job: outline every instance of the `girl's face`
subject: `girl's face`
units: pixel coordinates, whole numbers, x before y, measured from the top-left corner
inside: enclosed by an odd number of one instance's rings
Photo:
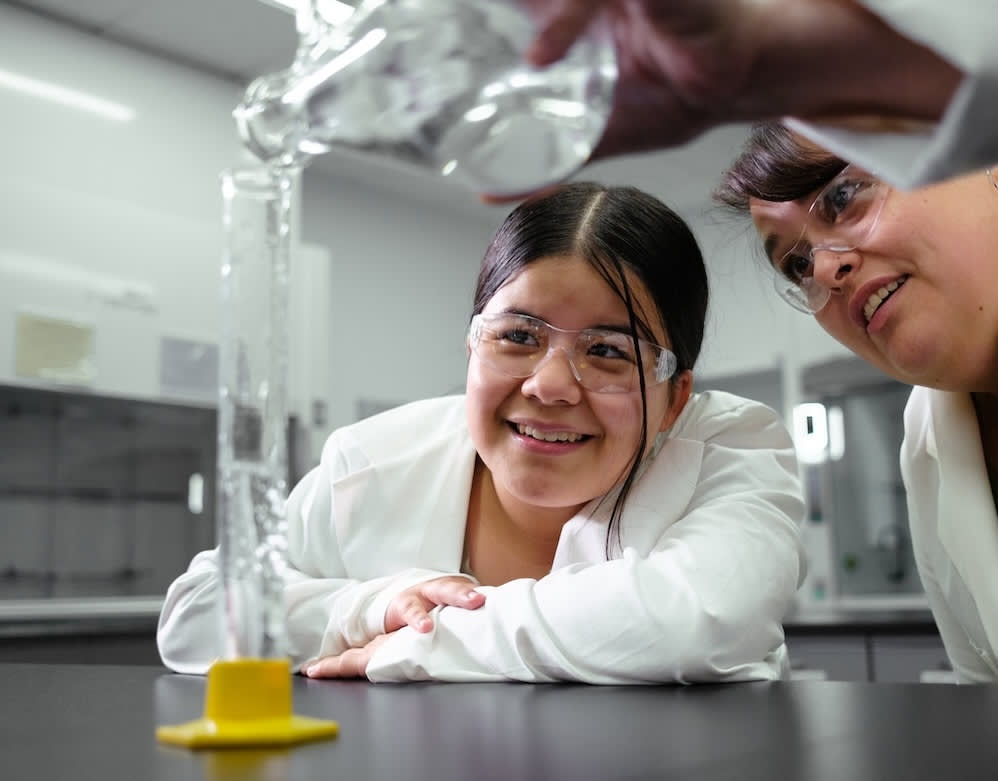
[[[985,173],[979,172],[916,191],[889,189],[876,227],[853,251],[822,250],[814,253],[814,279],[832,292],[827,303],[814,315],[821,326],[841,343],[879,369],[903,382],[951,390],[998,392],[998,193]],[[797,239],[816,193],[794,202],[781,203],[753,200],[750,208],[758,233],[773,247],[772,258],[779,258]]]
[[[550,509],[565,508],[569,516],[590,500],[606,493],[626,475],[641,435],[642,409],[640,392],[598,393],[584,389],[576,380],[565,353],[558,351],[540,365],[533,377],[513,378],[487,365],[471,352],[467,378],[467,412],[471,436],[502,502]],[[483,310],[487,314],[512,311],[536,317],[559,329],[576,330],[599,327],[629,328],[628,309],[593,267],[583,260],[570,256],[545,258],[531,263],[501,287]],[[647,386],[648,412],[647,438],[650,446],[657,432],[672,425],[689,396],[692,379],[688,371],[672,381]],[[656,311],[645,287],[629,276],[636,312],[647,315]],[[644,316],[657,343],[670,348],[669,338],[655,317]]]

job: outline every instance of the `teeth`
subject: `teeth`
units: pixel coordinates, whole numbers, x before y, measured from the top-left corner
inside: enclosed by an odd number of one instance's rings
[[[528,426],[521,424],[517,424],[517,429],[520,434],[528,436],[535,439],[547,442],[576,442],[584,439],[582,434],[567,432],[542,432]]]
[[[892,282],[887,285],[880,288],[869,297],[864,307],[863,313],[867,322],[869,322],[883,301],[892,293],[900,287],[907,279],[907,275],[898,280]]]

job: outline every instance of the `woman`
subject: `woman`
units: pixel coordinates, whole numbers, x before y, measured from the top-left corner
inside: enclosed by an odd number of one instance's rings
[[[813,313],[820,325],[841,343],[888,375],[915,386],[906,408],[901,461],[916,561],[938,628],[960,681],[998,681],[998,518],[995,507],[998,472],[998,267],[998,186],[990,171],[980,171],[909,193],[893,189],[868,172],[847,164],[777,124],[757,125],[741,155],[726,174],[717,196],[723,203],[750,212],[778,281],[778,291],[797,308]]]
[[[781,622],[802,576],[798,523],[804,510],[790,437],[771,409],[727,394],[691,394],[692,370],[700,350],[708,298],[707,277],[699,249],[688,227],[662,203],[638,190],[581,183],[561,187],[518,206],[501,225],[482,262],[467,340],[469,355],[466,395],[416,402],[334,431],[317,466],[293,491],[288,503],[287,622],[292,659],[310,677],[367,677],[373,681],[433,680],[623,683],[775,679],[788,672]],[[157,639],[165,664],[180,672],[203,672],[220,655],[213,609],[220,591],[216,551],[200,553],[166,596]]]

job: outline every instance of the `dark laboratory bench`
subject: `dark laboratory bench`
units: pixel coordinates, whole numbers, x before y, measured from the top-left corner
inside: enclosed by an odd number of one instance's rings
[[[0,747],[4,778],[48,781],[57,779],[300,780],[322,779],[436,781],[540,781],[692,779],[699,781],[928,781],[993,781],[998,763],[998,741],[994,740],[994,714],[998,712],[998,686],[939,686],[858,682],[807,681],[681,686],[591,686],[564,684],[371,684],[359,681],[322,681],[293,676],[293,707],[296,714],[338,721],[340,730],[337,738],[287,749],[193,751],[157,743],[154,728],[198,718],[204,713],[205,678],[170,674],[162,667],[85,665],[0,664],[0,686],[6,706],[0,710]]]
[[[0,662],[67,663],[137,665],[159,665],[160,660],[155,641],[155,636],[161,597],[135,598],[0,601]]]
[[[895,634],[938,634],[935,622],[929,608],[897,609],[881,609],[822,607],[797,609],[788,614],[784,620],[784,631],[795,636],[837,635],[858,633]]]
[[[839,609],[824,608],[797,610],[786,617],[784,626],[795,677],[835,680],[898,681],[915,682],[935,677],[945,680],[949,665],[929,609],[899,610]],[[75,663],[136,665],[160,664],[155,635],[160,602],[159,598],[108,600],[46,600],[30,601],[0,603],[0,662]]]

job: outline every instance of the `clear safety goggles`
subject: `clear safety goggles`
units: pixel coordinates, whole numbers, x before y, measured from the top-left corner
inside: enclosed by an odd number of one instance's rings
[[[831,297],[831,290],[815,278],[815,257],[818,252],[844,253],[861,248],[877,227],[890,187],[875,176],[851,164],[821,189],[809,208],[805,221],[792,247],[773,262],[775,287],[779,295],[793,307],[803,312],[812,314],[821,310]]]
[[[585,389],[599,393],[626,393],[640,389],[640,380],[634,341],[629,333],[605,329],[566,330],[557,328],[538,318],[514,313],[477,314],[472,318],[468,335],[469,347],[483,363],[511,377],[524,378],[532,376],[556,351],[563,351],[575,378]],[[640,339],[637,343],[645,373],[645,385],[655,385],[667,381],[677,369],[677,357],[665,347]]]

